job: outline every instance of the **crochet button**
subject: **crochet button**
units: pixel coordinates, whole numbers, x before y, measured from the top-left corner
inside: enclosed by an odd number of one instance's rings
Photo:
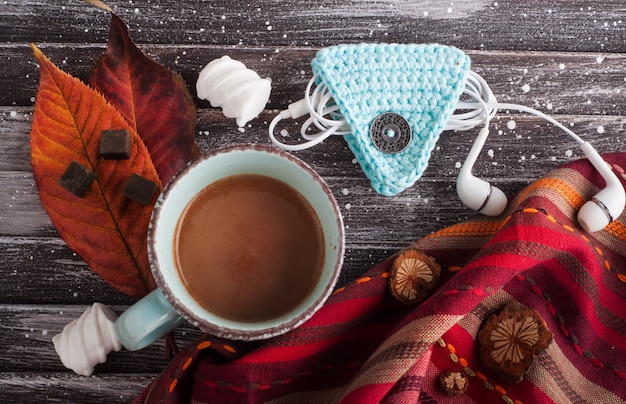
[[[375,147],[383,153],[392,154],[398,153],[406,149],[410,142],[412,137],[411,129],[408,121],[398,114],[394,113],[384,113],[375,118],[370,128],[370,137]]]

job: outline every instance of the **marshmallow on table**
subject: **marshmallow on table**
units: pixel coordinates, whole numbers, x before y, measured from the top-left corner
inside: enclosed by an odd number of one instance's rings
[[[271,91],[271,80],[263,79],[254,71],[247,68],[242,62],[232,59],[227,55],[209,62],[200,73],[196,85],[197,94],[199,98],[208,100],[213,107],[221,107],[224,115],[229,118],[235,118],[238,126],[243,127],[247,122],[256,117],[263,111],[269,99]]]
[[[118,351],[123,347],[116,335],[114,325],[117,315],[108,307],[100,303],[94,303],[92,307],[88,308],[80,317],[66,325],[61,333],[54,336],[52,340],[56,351],[64,366],[83,376],[90,376],[93,372],[95,365],[105,362],[107,354],[112,351]]]

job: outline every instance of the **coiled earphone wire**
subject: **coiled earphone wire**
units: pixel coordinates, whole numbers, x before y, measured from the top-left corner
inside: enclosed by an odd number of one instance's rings
[[[285,150],[294,151],[302,150],[315,146],[331,136],[336,135],[344,136],[351,134],[350,128],[340,111],[340,107],[334,100],[327,86],[315,74],[307,84],[304,98],[289,105],[287,109],[280,112],[271,122],[269,126],[269,135],[273,144]],[[513,110],[537,116],[549,122],[565,132],[579,144],[584,144],[583,140],[571,130],[550,116],[536,109],[516,104],[504,103],[499,103],[491,89],[484,79],[478,74],[473,71],[469,71],[467,81],[463,92],[470,100],[458,100],[454,112],[450,117],[444,127],[444,131],[461,131],[470,130],[482,124],[487,132],[490,122],[499,110]],[[310,115],[301,126],[300,133],[305,142],[296,144],[286,144],[277,139],[274,133],[278,122],[284,119],[297,119],[306,115]],[[309,130],[313,126],[319,130],[310,134]],[[486,138],[487,133],[481,132]]]

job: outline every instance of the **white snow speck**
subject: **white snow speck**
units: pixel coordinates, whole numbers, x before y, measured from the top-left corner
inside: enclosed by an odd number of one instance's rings
[[[348,202],[345,206],[345,209],[349,210],[351,208],[351,204],[349,203]]]
[[[514,130],[516,127],[516,121],[512,120],[511,119],[508,123],[507,121],[507,128],[510,130]]]
[[[521,88],[521,89],[524,93],[528,93],[530,90],[530,86],[528,84],[524,84]]]
[[[281,136],[286,137],[290,134],[289,133],[286,129],[282,129],[280,132]]]
[[[455,164],[455,168],[460,169],[462,167],[462,163],[460,162],[456,162]]]
[[[17,112],[15,111],[11,111],[10,113],[10,117],[14,117],[13,118],[17,116]]]
[[[342,191],[343,195],[347,195],[349,194],[349,190],[347,188],[343,188]]]
[[[494,156],[494,151],[493,149],[489,149],[487,153],[490,158],[493,158]]]
[[[604,127],[602,126],[598,126],[597,131],[599,134],[603,134],[605,131]]]
[[[568,158],[572,157],[573,153],[572,150],[568,150],[565,152],[565,156]]]
[[[559,66],[560,71],[561,70],[564,70],[565,68],[565,64],[561,63]]]

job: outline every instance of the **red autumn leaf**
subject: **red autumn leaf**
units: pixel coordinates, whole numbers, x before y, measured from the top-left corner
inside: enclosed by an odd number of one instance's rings
[[[58,68],[35,46],[31,45],[35,57],[40,66],[40,80],[32,122],[30,145],[32,167],[42,203],[58,232],[70,248],[74,251],[100,276],[117,289],[132,296],[140,297],[156,287],[149,267],[146,240],[147,229],[156,195],[156,191],[151,205],[144,206],[124,196],[123,190],[131,174],[135,173],[157,184],[160,192],[161,184],[147,149],[133,127],[124,118],[101,94]],[[100,132],[108,129],[127,129],[131,135],[132,143],[131,157],[126,160],[105,160],[99,156],[99,144]],[[97,174],[97,178],[84,197],[77,197],[58,183],[71,161],[76,161]]]
[[[98,62],[89,80],[90,84],[100,91],[120,111],[141,137],[149,150],[162,183],[166,184],[175,173],[189,161],[199,155],[199,150],[195,142],[194,133],[196,114],[195,105],[184,80],[180,75],[168,69],[146,56],[132,41],[126,24],[115,14],[111,12],[112,18],[107,49]]]

